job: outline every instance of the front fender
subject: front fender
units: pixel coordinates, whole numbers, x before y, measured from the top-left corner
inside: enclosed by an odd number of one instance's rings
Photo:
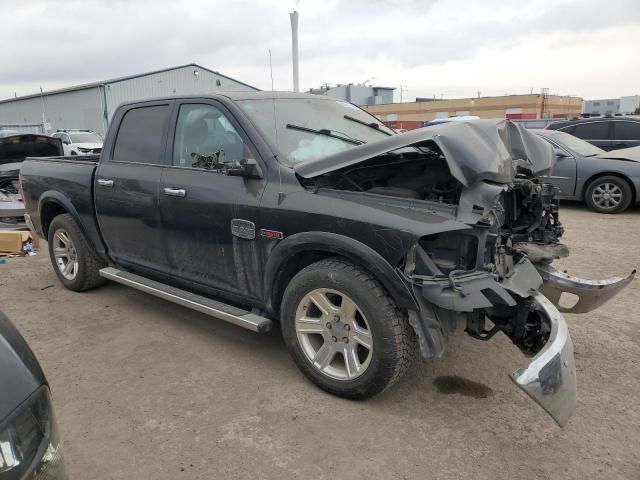
[[[413,295],[401,275],[377,252],[370,247],[352,238],[343,235],[327,232],[301,232],[288,237],[279,243],[271,252],[265,269],[264,290],[267,301],[270,308],[279,303],[278,299],[274,298],[278,292],[277,288],[281,281],[287,262],[304,252],[325,252],[345,257],[367,269],[386,289],[400,308],[411,310],[418,310],[419,308]]]

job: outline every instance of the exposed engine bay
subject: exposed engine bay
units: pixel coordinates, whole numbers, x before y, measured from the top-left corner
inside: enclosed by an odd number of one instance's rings
[[[555,164],[555,153],[532,134],[509,122],[496,123],[477,121],[455,125],[444,125],[403,134],[404,145],[396,138],[385,141],[396,149],[377,149],[377,154],[365,159],[365,146],[361,156],[335,155],[323,161],[335,168],[328,169],[320,163],[297,169],[302,185],[318,192],[349,192],[349,196],[372,197],[392,197],[395,206],[402,202],[406,209],[426,211],[460,222],[460,228],[423,236],[411,247],[399,269],[412,286],[421,312],[408,312],[409,322],[417,333],[423,357],[440,356],[460,319],[465,322],[465,332],[477,340],[488,340],[501,331],[527,356],[533,358],[529,366],[512,373],[511,378],[563,426],[575,407],[575,375],[572,344],[565,321],[559,311],[584,312],[597,308],[621,291],[633,278],[634,274],[597,281],[579,279],[560,272],[550,265],[554,260],[568,256],[569,250],[560,240],[565,230],[559,217],[555,186],[542,180]],[[566,292],[578,298],[572,307],[561,306],[560,299]]]

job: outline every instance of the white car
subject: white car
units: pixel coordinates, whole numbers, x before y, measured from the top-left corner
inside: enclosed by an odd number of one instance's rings
[[[90,130],[59,130],[51,135],[56,138],[60,138],[62,142],[65,156],[70,155],[79,155],[100,154],[102,148],[103,140],[100,135]]]

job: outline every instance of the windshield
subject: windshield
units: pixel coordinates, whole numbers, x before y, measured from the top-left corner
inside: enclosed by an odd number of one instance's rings
[[[85,133],[71,133],[69,134],[72,143],[102,143],[102,138],[98,134],[90,132]]]
[[[562,132],[557,132],[550,135],[551,138],[581,156],[594,156],[605,152],[605,151],[581,139],[569,134]]]
[[[277,99],[242,100],[236,101],[255,123],[284,159],[292,163],[300,163],[327,156],[363,143],[381,140],[395,133],[375,118],[350,103],[323,99],[295,98],[288,99],[276,98]]]

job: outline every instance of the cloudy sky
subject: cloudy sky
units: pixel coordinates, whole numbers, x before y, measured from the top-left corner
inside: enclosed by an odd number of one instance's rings
[[[379,85],[406,86],[404,101],[420,96],[449,98],[527,92],[545,87],[552,93],[578,95],[587,98],[640,94],[640,0],[300,0],[298,8],[300,15],[300,83],[303,90],[326,83],[357,83],[369,80]],[[47,90],[194,62],[263,89],[271,89],[268,50],[272,51],[275,89],[292,89],[289,12],[297,7],[294,0],[80,0],[0,0],[0,43],[3,47],[0,65],[0,99],[37,92],[40,86]]]

